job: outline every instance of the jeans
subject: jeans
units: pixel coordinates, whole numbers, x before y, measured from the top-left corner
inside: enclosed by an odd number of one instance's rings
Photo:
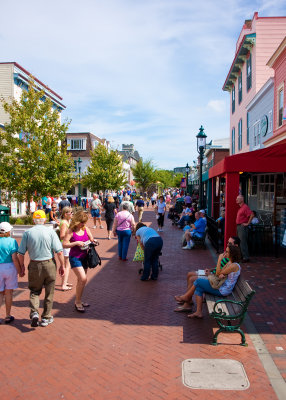
[[[185,224],[185,222],[189,223],[190,221],[190,216],[184,216],[179,220],[178,225],[183,228]]]
[[[152,269],[151,279],[152,279],[156,280],[158,276],[158,267],[159,255],[163,246],[163,241],[161,237],[153,237],[149,239],[148,239],[144,247],[144,267],[143,274],[141,278],[141,280],[146,280],[149,278],[151,267]]]
[[[195,295],[202,297],[204,293],[207,293],[212,294],[216,296],[222,296],[222,295],[218,289],[213,289],[208,279],[200,278],[198,278],[194,283],[195,288],[196,286]]]
[[[125,230],[119,231],[121,230],[116,230],[116,231],[118,238],[118,256],[123,259],[126,259],[130,241],[131,235],[132,234],[131,230],[127,229],[129,230]]]

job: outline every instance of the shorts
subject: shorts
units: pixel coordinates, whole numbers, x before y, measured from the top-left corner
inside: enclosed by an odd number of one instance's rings
[[[98,209],[91,209],[91,216],[94,218],[100,218],[100,210]]]
[[[87,269],[88,267],[87,262],[87,258],[81,258],[73,257],[69,256],[69,260],[70,262],[71,268],[84,267],[82,268]]]
[[[17,289],[18,287],[17,271],[15,266],[14,263],[1,263],[0,266],[0,292],[3,292],[5,289],[10,290]]]
[[[63,248],[63,256],[65,257],[69,257],[70,249],[71,248]]]

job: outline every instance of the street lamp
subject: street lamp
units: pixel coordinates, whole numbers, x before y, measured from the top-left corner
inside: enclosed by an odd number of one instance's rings
[[[81,165],[82,161],[79,156],[78,161],[74,161],[77,163],[78,175],[79,179],[78,188],[78,206],[81,206]]]
[[[185,169],[186,173],[186,195],[188,192],[188,175],[190,171],[190,168],[187,162]]]
[[[202,173],[202,166],[203,158],[206,147],[206,140],[207,136],[204,132],[204,130],[203,126],[201,126],[199,132],[196,136],[197,140],[197,150],[199,154],[200,158],[200,165],[199,184],[199,209],[203,209],[204,205],[203,196],[203,192]]]

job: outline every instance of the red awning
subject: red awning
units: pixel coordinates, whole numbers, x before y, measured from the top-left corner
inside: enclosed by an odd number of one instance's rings
[[[280,143],[267,148],[225,157],[225,158],[213,167],[209,169],[209,178],[211,178],[222,175],[229,172],[257,172],[265,173],[286,172],[286,143]]]

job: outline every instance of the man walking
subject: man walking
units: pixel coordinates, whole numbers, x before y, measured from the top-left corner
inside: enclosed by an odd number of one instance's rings
[[[91,201],[90,208],[91,216],[93,217],[94,221],[94,227],[92,228],[96,229],[96,222],[98,221],[101,230],[102,229],[103,229],[101,222],[100,210],[102,206],[102,203],[98,197],[98,195],[94,193],[93,196],[93,200]]]
[[[241,242],[240,246],[242,255],[242,262],[246,262],[249,261],[248,244],[247,244],[249,228],[248,227],[254,215],[250,208],[244,203],[244,198],[242,195],[238,195],[236,201],[236,202],[239,206],[240,207],[237,213],[236,221],[237,227],[237,234]]]
[[[144,210],[144,201],[142,196],[139,196],[141,197],[137,200],[135,208],[138,208],[138,221],[141,222],[142,220],[142,218]]]
[[[62,277],[64,274],[64,264],[63,249],[60,241],[54,230],[43,226],[45,225],[46,217],[44,210],[36,210],[33,215],[33,219],[35,226],[28,230],[23,235],[22,240],[18,251],[18,255],[22,273],[25,274],[24,257],[27,250],[29,254],[30,260],[28,268],[28,284],[30,291],[30,309],[31,326],[35,327],[39,325],[39,297],[44,286],[45,294],[42,317],[40,324],[43,328],[53,322],[53,316],[50,315],[52,309],[57,267],[54,258],[54,252],[60,263],[59,272]]]

